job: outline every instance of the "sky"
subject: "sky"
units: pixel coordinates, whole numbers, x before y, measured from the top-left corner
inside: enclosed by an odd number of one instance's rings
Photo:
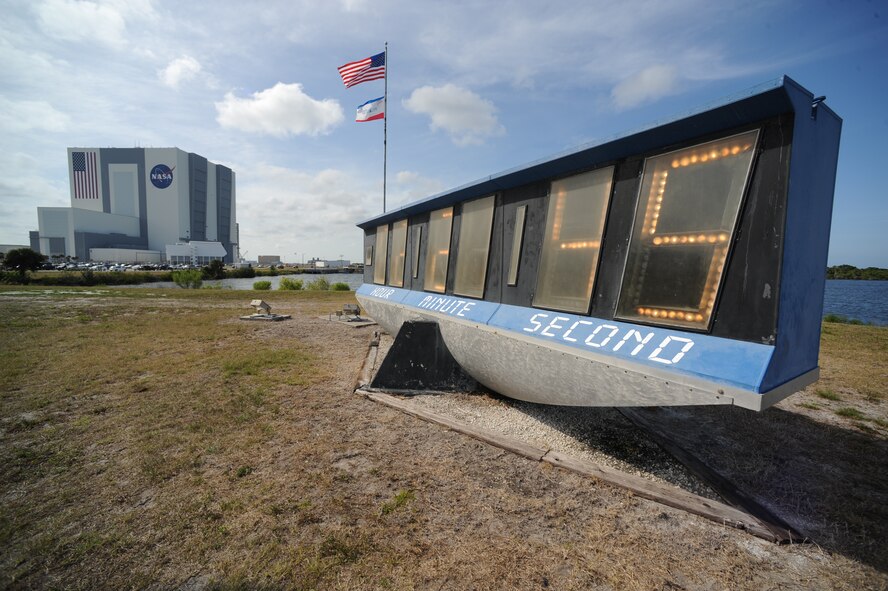
[[[697,109],[786,74],[812,92],[843,118],[828,264],[888,267],[888,40],[888,0],[803,1],[613,0],[506,1],[296,0],[258,2],[139,0],[5,0],[0,38],[0,244],[28,244],[28,231],[37,229],[37,206],[70,206],[66,147],[178,147],[235,170],[237,212],[242,256],[279,255],[286,263],[318,258],[362,260],[362,232],[354,225],[383,212],[383,121],[355,123],[356,107],[385,93],[383,80],[344,88],[336,67],[381,52],[388,42],[387,210],[586,144],[599,142]]]

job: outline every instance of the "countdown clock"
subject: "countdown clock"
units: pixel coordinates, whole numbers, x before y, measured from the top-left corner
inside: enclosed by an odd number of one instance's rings
[[[467,373],[489,388],[513,398],[552,404],[596,406],[698,404],[734,404],[758,411],[816,380],[823,292],[841,120],[824,102],[785,76],[716,106],[657,126],[501,173],[364,221],[365,281],[357,297],[370,315],[395,336],[410,322],[434,323],[440,341],[422,346],[444,347]]]

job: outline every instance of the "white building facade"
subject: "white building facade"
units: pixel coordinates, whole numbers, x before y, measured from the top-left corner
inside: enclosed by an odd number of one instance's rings
[[[108,260],[135,262],[156,262],[166,260],[171,248],[178,253],[186,244],[192,256],[234,262],[239,259],[236,208],[235,174],[230,168],[210,162],[202,156],[175,148],[67,148],[71,207],[38,207],[38,232],[31,232],[31,242],[44,255],[76,257],[81,260]]]

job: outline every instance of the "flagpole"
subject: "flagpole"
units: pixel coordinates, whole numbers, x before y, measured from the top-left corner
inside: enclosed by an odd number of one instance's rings
[[[383,183],[383,214],[386,210],[386,187],[387,165],[387,122],[388,116],[387,83],[387,77],[389,69],[387,50],[387,42],[385,42],[385,62],[384,103],[385,107],[384,116],[384,160]]]

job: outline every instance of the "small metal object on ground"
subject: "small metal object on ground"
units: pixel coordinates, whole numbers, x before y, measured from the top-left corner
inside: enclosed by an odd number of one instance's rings
[[[369,318],[360,317],[361,309],[357,304],[344,304],[341,310],[336,310],[330,313],[327,318],[329,320],[335,320],[356,328],[374,325],[377,323]]]
[[[283,315],[271,313],[271,305],[260,299],[253,299],[250,304],[256,311],[255,313],[247,316],[240,316],[240,320],[261,321],[279,321],[291,318],[291,315]]]

